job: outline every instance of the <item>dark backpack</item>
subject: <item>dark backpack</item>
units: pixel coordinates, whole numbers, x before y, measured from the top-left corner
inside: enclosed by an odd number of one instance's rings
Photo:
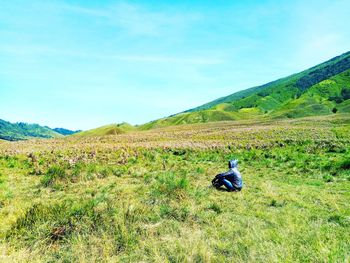
[[[222,184],[221,182],[224,177],[222,174],[217,174],[219,175],[216,175],[212,181],[212,185],[216,188],[220,187]]]

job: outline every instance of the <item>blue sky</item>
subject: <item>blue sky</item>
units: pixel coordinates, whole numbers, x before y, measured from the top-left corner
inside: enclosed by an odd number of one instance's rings
[[[126,121],[133,124],[140,124],[194,107],[234,92],[271,81],[305,69],[349,50],[350,36],[349,17],[350,1],[298,1],[180,1],[50,0],[0,0],[0,118],[13,122],[20,121],[73,129],[87,129],[111,123]]]

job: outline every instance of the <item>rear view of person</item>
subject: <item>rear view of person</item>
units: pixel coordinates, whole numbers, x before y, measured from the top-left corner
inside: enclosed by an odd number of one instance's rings
[[[212,181],[212,185],[217,188],[219,188],[223,185],[226,187],[227,191],[241,191],[243,184],[242,177],[238,169],[238,160],[232,160],[228,162],[229,168],[227,172],[216,175],[216,176]]]

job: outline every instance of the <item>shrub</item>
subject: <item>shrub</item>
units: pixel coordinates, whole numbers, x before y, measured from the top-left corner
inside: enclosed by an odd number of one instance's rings
[[[168,172],[163,174],[156,178],[156,181],[153,187],[153,189],[152,193],[157,196],[175,197],[180,198],[184,195],[185,192],[187,192],[189,186],[189,182],[186,176],[184,175],[179,177],[173,173]]]
[[[112,173],[114,176],[121,177],[121,176],[126,174],[128,171],[128,170],[127,166],[116,166],[118,167],[114,167],[112,170]]]
[[[335,214],[337,215],[333,215],[328,218],[328,222],[330,223],[337,224],[341,226],[346,227],[350,225],[350,219],[341,215]]]
[[[340,96],[332,96],[328,98],[330,99],[328,100],[336,102],[338,104],[344,101],[342,97]]]
[[[325,182],[333,182],[334,180],[333,176],[332,176],[328,174],[326,175],[324,175],[323,178]]]
[[[350,158],[347,158],[340,162],[339,167],[341,169],[345,170],[350,169]]]
[[[350,99],[350,89],[344,88],[343,88],[341,92],[341,94],[344,100]]]
[[[209,205],[208,209],[212,210],[216,213],[218,214],[222,213],[222,211],[220,207],[220,206],[215,203],[213,203]]]
[[[62,179],[66,177],[66,175],[65,170],[58,166],[53,166],[49,168],[47,172],[43,177],[41,180],[41,184],[46,187],[53,185],[54,182],[58,179]]]
[[[14,168],[18,166],[18,162],[17,158],[8,158],[7,161],[7,167],[10,168]]]

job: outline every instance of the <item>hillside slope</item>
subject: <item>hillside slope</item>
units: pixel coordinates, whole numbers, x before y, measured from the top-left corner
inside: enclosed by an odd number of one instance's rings
[[[19,122],[21,123],[11,123],[0,119],[0,139],[12,141],[29,139],[32,138],[55,138],[62,137],[64,136],[60,134],[45,126],[41,126],[37,124],[30,124]]]
[[[82,136],[80,137],[87,136],[97,136],[112,135],[116,135],[125,133],[136,129],[135,127],[127,123],[121,123],[119,124],[113,124],[107,125],[93,129],[85,131],[77,132],[79,133],[74,134],[74,136]]]
[[[241,91],[218,99],[198,107],[173,116],[153,121],[140,126],[141,130],[174,125],[215,121],[248,119],[263,118],[294,118],[306,116],[323,115],[332,114],[338,112],[350,112],[350,51],[323,63],[299,73],[256,87]]]

